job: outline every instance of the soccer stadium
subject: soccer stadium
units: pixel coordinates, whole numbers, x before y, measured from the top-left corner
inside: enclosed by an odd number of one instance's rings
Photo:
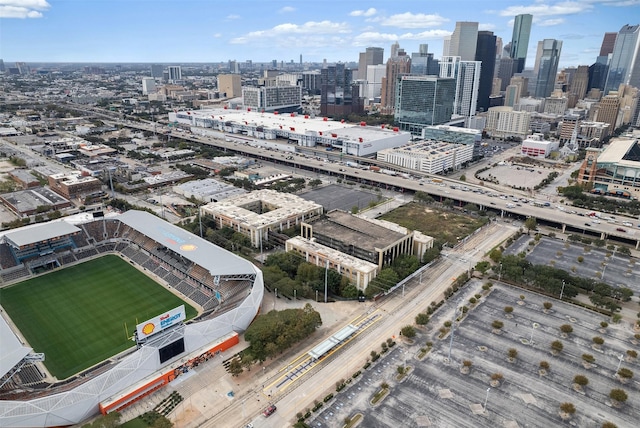
[[[164,386],[193,367],[238,343],[240,333],[247,328],[258,312],[264,294],[262,274],[253,264],[149,213],[132,210],[118,215],[88,214],[80,220],[66,219],[0,232],[0,344],[0,427],[41,427],[74,425],[98,414],[121,410]]]

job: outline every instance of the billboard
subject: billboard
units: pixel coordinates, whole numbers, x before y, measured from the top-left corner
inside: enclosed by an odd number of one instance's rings
[[[142,340],[167,328],[178,324],[186,320],[186,314],[184,304],[178,307],[168,311],[165,313],[155,317],[137,325],[136,327],[138,340]]]

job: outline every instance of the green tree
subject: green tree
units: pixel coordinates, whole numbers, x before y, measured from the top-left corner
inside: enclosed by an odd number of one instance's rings
[[[587,377],[583,375],[577,375],[575,376],[574,377],[573,382],[581,387],[583,387],[587,386],[589,382]]]
[[[236,377],[238,376],[244,371],[241,359],[239,358],[234,358],[229,364],[228,369],[232,376]]]
[[[625,391],[621,389],[615,388],[610,391],[609,397],[616,402],[621,404],[627,401],[628,396],[626,392]]]
[[[563,343],[560,341],[556,340],[551,343],[551,350],[556,353],[558,353],[562,352],[563,348]]]
[[[410,339],[414,338],[416,335],[416,331],[414,327],[410,325],[409,325],[402,327],[402,328],[400,332],[402,335]]]
[[[528,231],[535,230],[537,227],[537,222],[536,218],[532,217],[528,217],[525,221],[524,225]]]
[[[575,407],[572,403],[567,402],[563,402],[565,403],[560,404],[560,411],[568,415],[572,415],[576,412],[576,408]]]
[[[415,321],[417,325],[426,325],[429,321],[430,318],[429,317],[426,313],[420,313],[416,316]]]

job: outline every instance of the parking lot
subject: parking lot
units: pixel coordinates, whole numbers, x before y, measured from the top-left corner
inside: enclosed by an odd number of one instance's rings
[[[542,265],[550,265],[553,261],[553,266],[579,276],[598,280],[613,286],[627,287],[633,290],[635,295],[640,295],[640,267],[636,259],[602,248],[598,248],[583,244],[566,242],[556,239],[542,238],[532,251],[527,253],[526,259],[533,264]],[[531,236],[523,235],[507,250],[507,254],[511,253],[515,254],[527,248],[531,248],[527,243],[533,239]],[[582,262],[579,261],[578,257],[582,257]]]
[[[640,415],[639,383],[633,378],[624,385],[614,376],[619,366],[637,372],[637,360],[626,357],[626,350],[638,350],[638,343],[629,324],[610,325],[603,329],[599,323],[610,319],[575,306],[553,300],[553,307],[545,312],[542,304],[547,298],[502,285],[495,285],[487,295],[480,289],[481,282],[474,280],[435,313],[426,330],[419,330],[414,344],[396,347],[360,376],[348,389],[338,394],[310,424],[315,427],[343,427],[345,417],[363,414],[362,427],[481,427],[558,426],[564,423],[582,427],[600,427],[604,421],[614,422],[618,427],[635,426]],[[455,309],[467,305],[468,311],[455,330],[452,342],[451,333],[438,337],[445,321],[452,320]],[[629,398],[620,408],[614,407],[608,394],[614,388],[622,388]],[[369,402],[383,381],[389,384],[390,394],[375,406]],[[562,421],[558,407],[564,402],[573,403],[577,411],[569,421]],[[588,384],[582,391],[576,391],[573,386],[574,375],[587,376]],[[405,364],[413,368],[401,382],[396,380],[397,366]],[[428,340],[433,342],[433,348],[421,361],[417,355]],[[564,345],[559,355],[552,355],[550,344],[557,339]],[[591,367],[582,365],[582,354],[592,354],[596,360]],[[461,372],[462,360],[471,360],[472,366],[468,375]],[[558,328],[565,323],[571,325],[574,331],[565,337]],[[503,378],[499,385],[491,385],[491,376],[494,372],[502,374]],[[604,343],[599,350],[594,347],[592,338],[596,336],[603,337]],[[540,361],[547,361],[550,367],[546,374],[540,372]],[[517,357],[510,363],[507,352],[511,347],[517,351]],[[503,327],[495,332],[491,324],[495,320],[503,321]],[[468,299],[477,293],[482,293],[478,303],[472,305]],[[506,305],[513,308],[511,315],[505,312]],[[380,346],[372,343],[372,349],[380,350]]]
[[[382,194],[373,192],[362,190],[356,186],[346,186],[334,184],[322,187],[298,195],[306,200],[310,200],[322,205],[326,211],[337,209],[350,212],[352,208],[356,206],[361,210],[368,207],[371,201],[375,202],[382,201]]]
[[[552,170],[535,166],[527,166],[503,164],[492,167],[488,170],[478,174],[478,177],[487,180],[497,180],[500,184],[512,186],[512,187],[533,188],[548,176]]]

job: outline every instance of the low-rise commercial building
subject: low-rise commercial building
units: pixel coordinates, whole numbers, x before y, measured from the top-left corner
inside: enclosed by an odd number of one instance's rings
[[[264,189],[251,192],[247,194],[231,197],[221,201],[205,205],[201,209],[201,215],[211,217],[218,228],[229,227],[250,238],[253,246],[257,248],[264,241],[268,240],[270,231],[282,231],[320,216],[323,211],[322,206],[314,202],[307,201],[295,195],[282,193],[268,189]]]
[[[397,148],[381,150],[377,154],[377,160],[388,162],[401,167],[431,174],[436,174],[459,169],[463,164],[472,160],[474,149],[473,145],[449,143],[438,141],[423,141]]]
[[[544,140],[544,136],[540,134],[534,134],[529,136],[522,142],[521,149],[521,154],[526,156],[542,158],[546,158],[554,151],[558,150],[560,144],[556,141],[550,141]]]

